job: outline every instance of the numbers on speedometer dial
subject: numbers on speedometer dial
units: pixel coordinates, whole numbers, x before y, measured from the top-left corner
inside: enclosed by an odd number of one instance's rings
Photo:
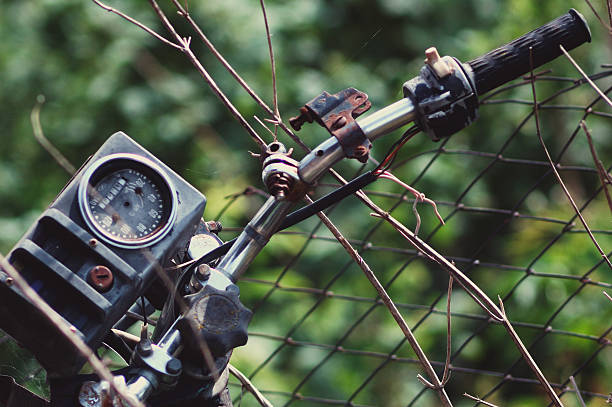
[[[155,164],[142,157],[125,154],[115,154],[102,159],[92,165],[85,174],[80,184],[79,201],[83,217],[94,233],[104,240],[119,247],[134,248],[149,245],[161,239],[170,229],[174,220],[176,209],[176,201],[172,187],[168,179]]]
[[[105,177],[96,185],[88,203],[90,210],[95,222],[105,231],[122,239],[142,239],[158,230],[162,222],[162,214],[169,208],[164,208],[164,202],[159,189],[147,176],[133,169],[127,169],[116,172]]]

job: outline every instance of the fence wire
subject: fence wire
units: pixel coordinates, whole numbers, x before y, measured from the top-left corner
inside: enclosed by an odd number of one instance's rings
[[[398,160],[391,172],[405,179],[411,176],[410,185],[426,191],[428,197],[436,200],[446,224],[439,227],[425,206],[419,207],[424,226],[419,235],[452,261],[491,297],[501,296],[513,325],[565,405],[578,405],[577,390],[570,382],[570,376],[577,380],[579,393],[588,405],[604,405],[612,389],[608,381],[611,366],[610,339],[612,304],[601,292],[610,288],[608,268],[557,185],[549,165],[534,142],[532,102],[507,97],[502,90],[484,102],[483,111],[527,105],[515,128],[499,128],[496,135],[480,134],[495,139],[495,143],[467,143],[450,138],[430,149]],[[318,222],[276,235],[271,249],[274,260],[259,261],[241,282],[243,295],[255,311],[248,346],[235,352],[235,363],[275,405],[438,405],[435,394],[416,379],[420,364],[374,291],[368,288],[357,267]],[[367,219],[367,227],[352,226],[368,218],[368,210],[343,202],[327,212],[329,217],[346,230],[350,241],[376,273],[417,336],[440,376],[445,364],[446,276],[404,241],[388,236],[393,233],[380,219]],[[546,405],[550,401],[499,323],[481,311],[459,287],[452,293],[452,332],[451,377],[446,388],[454,405],[474,405],[463,393],[473,394],[498,405]],[[585,154],[586,138],[579,124],[580,119],[600,129],[609,129],[610,116],[596,96],[581,106],[565,104],[562,96],[585,83],[581,79],[540,76],[537,82],[557,82],[567,85],[539,100],[546,142],[554,147],[556,166],[589,223],[592,233],[605,249],[611,242],[610,212],[598,174],[591,154]],[[413,225],[411,196],[393,191],[389,184],[364,191],[397,218]],[[444,200],[437,200],[438,191],[427,190],[427,179],[440,177],[440,167],[460,173],[460,184],[443,192]],[[547,128],[555,116],[569,112],[574,116],[574,127],[558,133]],[[598,147],[599,159],[610,166],[609,147]],[[482,184],[501,190],[493,199],[478,189]],[[332,181],[320,183],[317,194],[339,186]],[[239,405],[253,405],[245,392],[236,400]],[[612,72],[606,70],[593,76],[604,83]],[[352,377],[338,377],[349,365]],[[254,205],[260,198],[240,197]],[[453,229],[452,236],[444,236],[446,227]],[[228,234],[240,229],[225,228]]]
[[[540,73],[535,80],[541,129],[537,128],[529,78],[496,91],[482,99],[482,122],[435,145],[423,138],[405,146],[390,171],[437,202],[445,224],[440,226],[432,210],[389,181],[381,179],[364,191],[383,209],[414,230],[416,206],[422,221],[418,235],[474,281],[491,298],[499,297],[515,330],[565,405],[604,405],[610,396],[612,301],[604,292],[611,289],[609,265],[595,248],[595,239],[604,251],[612,246],[611,203],[607,200],[612,162],[612,146],[607,139],[612,113],[581,77],[561,77]],[[416,378],[423,370],[406,338],[358,266],[321,222],[314,218],[275,236],[240,283],[242,301],[254,311],[247,345],[234,351],[232,362],[275,405],[421,406],[440,405],[435,391]],[[354,198],[349,198],[326,211],[377,276],[416,337],[440,377],[446,369],[451,374],[444,388],[455,406],[475,405],[471,394],[498,406],[548,405],[550,399],[500,322],[485,313],[461,287],[455,287],[447,310],[448,275]],[[561,188],[536,136],[540,129],[555,165],[590,228],[585,229]],[[393,140],[379,142],[368,165],[343,164],[338,167],[342,174],[355,176],[376,165]],[[242,199],[255,209],[263,202],[262,192],[252,188],[231,198],[224,210]],[[236,405],[257,405],[254,397],[235,379],[231,383]],[[609,95],[612,70],[607,66],[590,77]],[[340,185],[329,176],[312,193],[313,199]],[[510,123],[494,120],[499,109],[515,112]],[[35,366],[20,381],[40,380],[41,369]],[[228,240],[241,230],[237,225],[226,225],[222,236]],[[188,51],[190,42],[176,34],[177,47]],[[451,339],[450,363],[446,363],[448,335]],[[447,334],[447,314],[453,326]],[[223,210],[217,218],[224,224]]]

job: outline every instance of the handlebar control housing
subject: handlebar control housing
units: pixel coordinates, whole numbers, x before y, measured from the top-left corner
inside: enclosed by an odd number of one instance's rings
[[[477,111],[478,101],[474,86],[465,70],[463,65],[453,57],[446,56],[442,58],[436,57],[435,60],[430,60],[422,67],[418,76],[406,82],[403,86],[404,96],[410,99],[415,107],[416,113],[416,124],[429,135],[432,140],[436,141],[449,136],[468,126],[478,117]]]
[[[452,57],[446,56],[441,59],[433,47],[426,51],[427,58],[419,76],[408,81],[403,86],[404,96],[411,99],[415,107],[417,125],[435,141],[453,134],[468,126],[477,118],[478,96],[498,87],[554,59],[562,54],[561,45],[568,51],[592,39],[590,30],[583,16],[572,8],[569,12],[505,45],[464,64]]]

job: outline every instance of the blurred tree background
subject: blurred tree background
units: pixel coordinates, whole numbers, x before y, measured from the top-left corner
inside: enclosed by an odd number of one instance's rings
[[[7,253],[70,177],[34,139],[29,113],[42,94],[41,123],[46,137],[77,167],[114,132],[123,130],[208,196],[205,219],[216,219],[230,196],[250,186],[261,188],[259,161],[248,154],[258,148],[222,106],[183,55],[118,17],[82,0],[43,0],[35,2],[5,0],[0,8],[0,129],[0,252]],[[402,83],[416,75],[423,61],[423,50],[434,44],[442,54],[468,61],[566,12],[572,6],[585,15],[591,26],[594,42],[571,52],[587,73],[598,72],[601,64],[610,62],[610,36],[584,1],[575,0],[270,0],[266,2],[276,60],[279,106],[284,121],[297,113],[300,106],[324,90],[334,93],[349,86],[367,92],[376,110],[400,98]],[[292,290],[277,290],[264,302],[259,301],[273,287],[254,280],[274,282],[286,267],[282,285],[330,290],[337,296],[375,298],[374,290],[339,245],[325,239],[309,241],[308,234],[329,235],[314,219],[292,229],[296,234],[276,237],[259,257],[241,287],[244,303],[257,309],[248,346],[235,352],[234,364],[249,375],[281,344],[265,336],[290,336],[299,342],[334,345],[373,303],[331,298],[307,313],[322,295]],[[410,363],[392,363],[378,369],[384,359],[336,354],[296,390],[308,372],[330,353],[324,346],[284,347],[253,379],[276,406],[286,404],[294,391],[307,396],[340,400],[367,405],[405,406],[423,387],[415,377],[421,369]],[[500,231],[496,228],[507,216],[460,213],[439,230],[429,207],[421,207],[422,232],[441,253],[457,259],[482,259],[525,268],[564,225],[520,220]],[[272,105],[271,69],[260,3],[255,0],[189,1],[189,11],[215,45],[259,95]],[[415,306],[401,309],[409,324],[418,326],[417,337],[432,360],[444,361],[446,322],[443,313],[429,315],[430,304],[446,290],[447,274],[419,258],[405,265],[414,254],[402,250],[364,251],[363,255],[384,284],[395,278],[389,290],[394,301]],[[443,154],[428,166],[438,146],[422,135],[402,149],[398,161],[407,161],[394,173],[436,201],[453,203],[489,163],[492,157]],[[482,320],[454,318],[453,352],[476,331],[453,364],[503,373],[519,355],[504,330],[493,325],[480,332]],[[460,202],[475,207],[512,209],[546,169],[499,164],[472,186]],[[531,105],[484,105],[481,120],[446,143],[445,149],[479,151],[495,155],[520,121],[530,113]],[[529,278],[515,289],[505,305],[513,320],[542,325],[580,283],[575,279]],[[379,306],[352,331],[342,347],[415,358],[385,308]],[[554,323],[554,328],[598,337],[610,324],[612,306],[601,294],[601,287],[587,286]],[[532,349],[545,374],[555,383],[563,383],[599,344],[566,335],[560,339],[539,342]],[[365,237],[373,246],[410,249],[395,232],[368,216],[368,210],[350,197],[329,214],[346,236],[359,242]],[[534,264],[537,272],[580,276],[601,259],[583,232],[566,236]],[[226,94],[265,140],[272,138],[253,118],[266,116],[181,20],[169,3],[163,5],[184,35],[193,35],[192,48]],[[568,220],[574,213],[551,176],[515,210],[530,215]],[[38,391],[45,392],[44,375],[24,350],[7,340],[0,344],[1,372],[12,375]],[[541,112],[545,140],[555,157],[571,135],[584,111]],[[448,388],[455,405],[472,405],[461,393],[484,394],[502,379],[496,375],[454,372]],[[546,405],[547,399],[535,384],[512,382],[494,393],[492,401],[502,406]],[[504,272],[483,266],[470,269],[470,276],[492,297],[509,293],[525,272]],[[578,383],[593,393],[611,393],[612,353],[606,346]],[[240,197],[223,214],[224,240],[236,235],[231,229],[245,225],[263,201],[259,196]],[[545,160],[531,119],[503,153],[518,159]],[[605,117],[590,116],[587,122],[604,165],[612,165],[610,126]],[[130,0],[108,3],[161,33],[166,34],[146,2]],[[597,175],[572,171],[566,180],[580,206],[599,185]],[[592,229],[610,230],[610,212],[601,193],[587,211]],[[594,167],[583,133],[563,158],[568,165]],[[557,103],[583,107],[596,97],[593,90],[584,86],[562,96]],[[459,287],[452,296],[454,312],[485,315]],[[308,124],[299,134],[311,148],[327,137],[323,129]],[[546,66],[557,76],[580,77],[564,57]],[[394,216],[414,228],[411,203],[394,209]],[[538,81],[540,100],[568,83]],[[400,132],[377,143],[372,156],[380,160]],[[337,166],[345,177],[353,177],[361,169],[355,162]],[[375,192],[403,192],[386,180],[369,188]],[[413,405],[434,406],[439,402],[430,390]],[[600,265],[590,279],[609,282],[610,270]],[[520,87],[505,95],[530,101],[529,87]],[[529,345],[542,331],[516,328]],[[398,198],[379,196],[375,199],[384,209],[392,208]],[[597,234],[604,251],[610,250],[612,241],[608,233]],[[530,371],[520,363],[511,374],[534,379]],[[605,0],[591,0],[600,15],[607,18]],[[586,396],[588,405],[605,405],[605,399]],[[295,405],[320,405],[320,401],[294,400]],[[295,265],[289,262],[304,246],[308,246]],[[441,205],[442,216],[449,216],[455,207]],[[572,394],[562,398],[569,405],[576,405]],[[295,148],[289,138],[279,133],[280,140]],[[342,269],[348,269],[331,285],[330,280]],[[611,109],[600,103],[594,107],[607,113]],[[242,405],[256,405],[246,394]],[[292,332],[291,327],[304,316],[304,321]],[[323,185],[315,194],[330,191]]]

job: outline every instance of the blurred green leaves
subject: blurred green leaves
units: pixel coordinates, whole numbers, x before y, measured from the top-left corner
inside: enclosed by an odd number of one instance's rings
[[[28,117],[39,93],[47,98],[40,117],[45,134],[77,167],[114,131],[125,131],[208,196],[206,219],[215,218],[232,196],[250,185],[261,188],[259,162],[246,152],[258,148],[215,98],[182,54],[160,43],[136,27],[90,3],[76,0],[7,1],[0,7],[0,129],[0,252],[6,253],[70,178],[35,141]],[[574,215],[550,177],[537,185],[537,191],[527,193],[546,172],[546,168],[502,162],[485,171],[518,125],[531,111],[530,105],[483,105],[479,122],[448,140],[446,151],[433,161],[439,146],[421,135],[402,149],[395,174],[438,202],[448,223],[440,229],[428,206],[417,206],[423,220],[420,236],[450,257],[493,298],[508,293],[531,266],[536,272],[561,274],[572,278],[528,277],[505,305],[512,320],[541,323],[582,284],[577,279],[600,261],[581,227],[559,239],[548,251],[545,247]],[[575,7],[590,21],[594,43],[571,52],[589,73],[610,59],[609,38],[583,1],[481,0],[379,0],[331,1],[267,0],[276,58],[280,109],[284,120],[296,114],[300,106],[324,90],[333,93],[350,85],[368,93],[375,110],[401,97],[401,84],[418,73],[425,49],[434,44],[441,52],[468,61]],[[254,379],[261,388],[289,393],[347,335],[344,348],[377,352],[377,356],[336,353],[303,385],[302,394],[345,400],[363,384],[354,402],[376,405],[405,405],[422,387],[414,378],[421,371],[414,363],[386,361],[390,351],[404,358],[415,358],[388,312],[375,302],[374,290],[333,240],[306,240],[318,221],[313,218],[293,229],[301,235],[277,235],[247,275],[269,283],[242,282],[242,300],[252,307],[260,304],[250,329],[257,333],[283,337],[295,327],[291,337],[307,345],[285,347]],[[430,316],[428,307],[445,292],[448,276],[429,263],[412,257],[411,247],[388,226],[369,216],[369,211],[350,197],[328,214],[355,245],[390,292],[432,360],[444,360],[446,331],[443,301]],[[259,2],[243,0],[189,1],[190,13],[221,52],[265,101],[272,101],[269,58]],[[452,312],[471,316],[453,318],[453,350],[473,335],[453,364],[469,368],[504,371],[519,355],[500,326],[481,327],[486,316],[460,288],[455,289]],[[607,328],[612,312],[599,287],[587,286],[552,325],[555,329],[597,336]],[[549,336],[534,350],[552,381],[561,381],[594,351],[595,343],[580,337]],[[266,141],[272,138],[251,116],[266,116],[180,20],[169,4],[161,3],[184,35],[192,35],[193,49],[228,96]],[[555,156],[571,136],[583,111],[541,112],[545,141]],[[235,350],[234,363],[249,374],[283,342],[252,334],[247,348]],[[464,391],[484,394],[500,381],[497,376],[456,372],[448,386],[457,405],[472,405],[460,397]],[[503,156],[526,160],[543,160],[532,121],[527,121],[503,151]],[[495,393],[492,401],[507,406],[541,405],[546,401],[535,388],[512,385]],[[221,219],[225,226],[242,227],[263,201],[257,196],[246,196],[233,203]],[[4,372],[23,378],[36,369],[31,359],[4,343],[0,347]],[[609,121],[589,115],[588,123],[605,164],[612,165]],[[587,172],[561,172],[582,205],[598,185],[597,177]],[[165,36],[164,31],[147,4],[134,0],[110,3]],[[612,361],[606,351],[583,381],[588,389],[606,393]],[[592,166],[587,144],[580,133],[562,160],[569,165]],[[610,230],[610,212],[603,200],[591,204],[585,212],[594,229]],[[554,102],[581,107],[593,101],[595,93],[584,85]],[[469,207],[517,210],[524,218],[467,210],[457,211],[456,200],[465,192],[460,202]],[[299,134],[311,148],[328,135],[310,124]],[[414,228],[412,202],[403,201],[392,215]],[[563,58],[546,66],[557,75],[578,76]],[[367,187],[371,192],[402,194],[400,188],[386,180]],[[380,161],[397,135],[377,141],[372,156]],[[565,85],[538,81],[540,101]],[[531,89],[522,86],[500,96],[531,101]],[[397,198],[372,194],[373,199],[386,210],[394,207]],[[338,167],[347,178],[356,174],[360,166],[349,162]],[[609,281],[609,271],[600,265],[591,276],[596,281]],[[473,264],[473,256],[483,262],[514,265],[512,269]],[[435,397],[427,393],[416,405],[438,405]],[[540,331],[520,329],[528,344]],[[612,238],[604,233],[596,235],[608,251]],[[285,394],[270,397],[278,405],[288,400]],[[464,150],[487,153],[466,158]],[[278,289],[273,283],[286,267]],[[371,382],[367,377],[379,367],[380,371]],[[315,234],[331,237],[323,227]],[[280,140],[293,147],[288,138],[280,134]],[[522,367],[518,375],[532,377]],[[292,263],[305,244],[304,254]],[[534,218],[555,219],[557,224]],[[235,232],[223,233],[228,240]]]

